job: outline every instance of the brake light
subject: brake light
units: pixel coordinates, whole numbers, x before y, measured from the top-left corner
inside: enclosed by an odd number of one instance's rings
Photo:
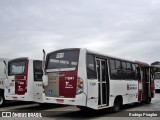
[[[83,85],[83,78],[82,80],[79,76],[78,78],[77,83],[77,95],[82,93],[83,91],[84,86]]]
[[[55,100],[59,103],[63,103],[65,101],[62,99],[57,99]]]

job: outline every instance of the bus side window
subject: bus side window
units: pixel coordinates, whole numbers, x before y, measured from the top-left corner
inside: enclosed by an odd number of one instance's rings
[[[131,69],[131,63],[127,62],[127,70],[126,68],[127,72],[127,79],[131,79],[130,80],[132,79],[132,75],[130,74],[132,74]]]
[[[136,80],[140,80],[141,79],[140,68],[140,67],[137,63],[136,66]]]
[[[110,70],[110,78],[112,79],[116,79],[116,71],[115,60],[111,60],[113,59],[109,60]]]
[[[136,75],[135,77],[136,73],[136,68],[135,64],[132,63],[132,79],[135,80],[136,80]]]
[[[122,67],[123,75],[123,79],[127,79],[127,69],[126,62],[122,62]]]
[[[87,54],[87,78],[90,79],[97,79],[96,71],[95,66],[95,57],[93,55],[89,54]]]
[[[120,61],[119,60],[115,60],[116,68],[116,78],[118,79],[122,79],[122,66]]]
[[[42,71],[42,62],[40,61],[34,61],[33,65],[34,63],[34,81],[42,81],[43,72]]]

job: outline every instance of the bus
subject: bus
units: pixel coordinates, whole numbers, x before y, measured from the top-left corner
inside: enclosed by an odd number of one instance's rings
[[[57,50],[47,54],[47,56],[44,50],[42,65],[43,71],[43,75],[42,79],[43,83],[43,102],[48,103],[62,104],[71,105],[75,105],[79,108],[83,110],[87,108],[95,109],[96,110],[106,108],[112,108],[113,111],[119,111],[122,105],[127,104],[138,102],[143,102],[150,103],[152,98],[154,97],[154,85],[152,81],[152,71],[151,67],[147,64],[142,62],[136,61],[132,61],[110,56],[92,51],[84,48],[69,48]]]
[[[160,89],[160,72],[155,72],[154,75],[155,88],[156,91],[159,91]]]
[[[4,64],[7,64],[8,59],[4,58],[0,58],[0,107],[4,105],[5,101],[4,94],[4,80],[6,79],[5,70],[6,68],[5,67],[6,65]]]
[[[18,58],[8,61],[8,65],[6,70],[7,76],[6,74],[7,78],[5,81],[5,99],[8,100],[29,101],[32,101],[41,103],[42,101],[42,74],[43,76],[42,67],[42,61],[38,60],[29,59],[28,57],[21,57],[23,58]]]
[[[152,63],[150,63],[152,64],[150,65],[155,67],[154,74],[155,90],[156,92],[160,91],[160,62],[158,61]]]

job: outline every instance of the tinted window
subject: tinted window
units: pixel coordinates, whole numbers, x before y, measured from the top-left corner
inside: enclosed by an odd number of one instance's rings
[[[116,66],[116,73],[117,79],[122,79],[122,69],[121,62],[119,60],[115,60]]]
[[[65,51],[60,51],[52,53],[48,56],[48,58],[47,63],[48,61],[47,69],[60,69],[67,68],[71,68],[75,69],[78,65],[79,54],[79,50],[67,50]]]
[[[136,68],[136,80],[140,80],[141,79],[140,70],[140,66],[137,64],[135,64]]]
[[[24,74],[25,67],[26,61],[27,60],[16,60],[12,61],[9,61],[8,66],[9,70],[8,68],[9,72],[8,74],[11,75],[20,75]]]
[[[116,74],[115,65],[115,61],[113,60],[109,60],[110,70],[110,78],[112,79],[116,79]]]
[[[87,78],[90,79],[96,79],[96,75],[95,64],[95,59],[93,55],[89,54],[87,54]]]
[[[160,73],[156,73],[155,75],[154,73],[154,79],[159,79],[160,81]]]
[[[34,81],[42,81],[43,72],[42,71],[42,62],[40,61],[34,61],[33,65],[34,67]]]
[[[126,68],[127,75],[127,79],[132,79],[132,74],[131,67],[131,63],[127,62],[127,70]]]
[[[110,67],[111,71],[113,69],[115,69],[115,61],[114,60],[110,60]]]
[[[121,62],[118,60],[109,60],[110,68],[110,75],[111,79],[122,79],[122,68],[121,70],[122,66],[121,68]]]
[[[135,64],[132,64],[132,79],[134,79],[135,81],[136,77],[136,68]]]
[[[122,69],[123,75],[123,79],[127,79],[127,69],[126,62],[122,62]]]

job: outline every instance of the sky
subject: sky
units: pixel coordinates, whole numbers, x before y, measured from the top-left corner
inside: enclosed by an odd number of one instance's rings
[[[45,49],[47,53],[51,52],[58,49],[69,48],[85,48],[108,55],[114,56],[131,60],[136,60],[146,62],[150,64],[155,61],[160,61],[160,0],[0,0],[0,58],[7,58],[11,59],[19,57],[29,57],[35,59],[42,59],[43,55],[42,53],[42,49]]]

